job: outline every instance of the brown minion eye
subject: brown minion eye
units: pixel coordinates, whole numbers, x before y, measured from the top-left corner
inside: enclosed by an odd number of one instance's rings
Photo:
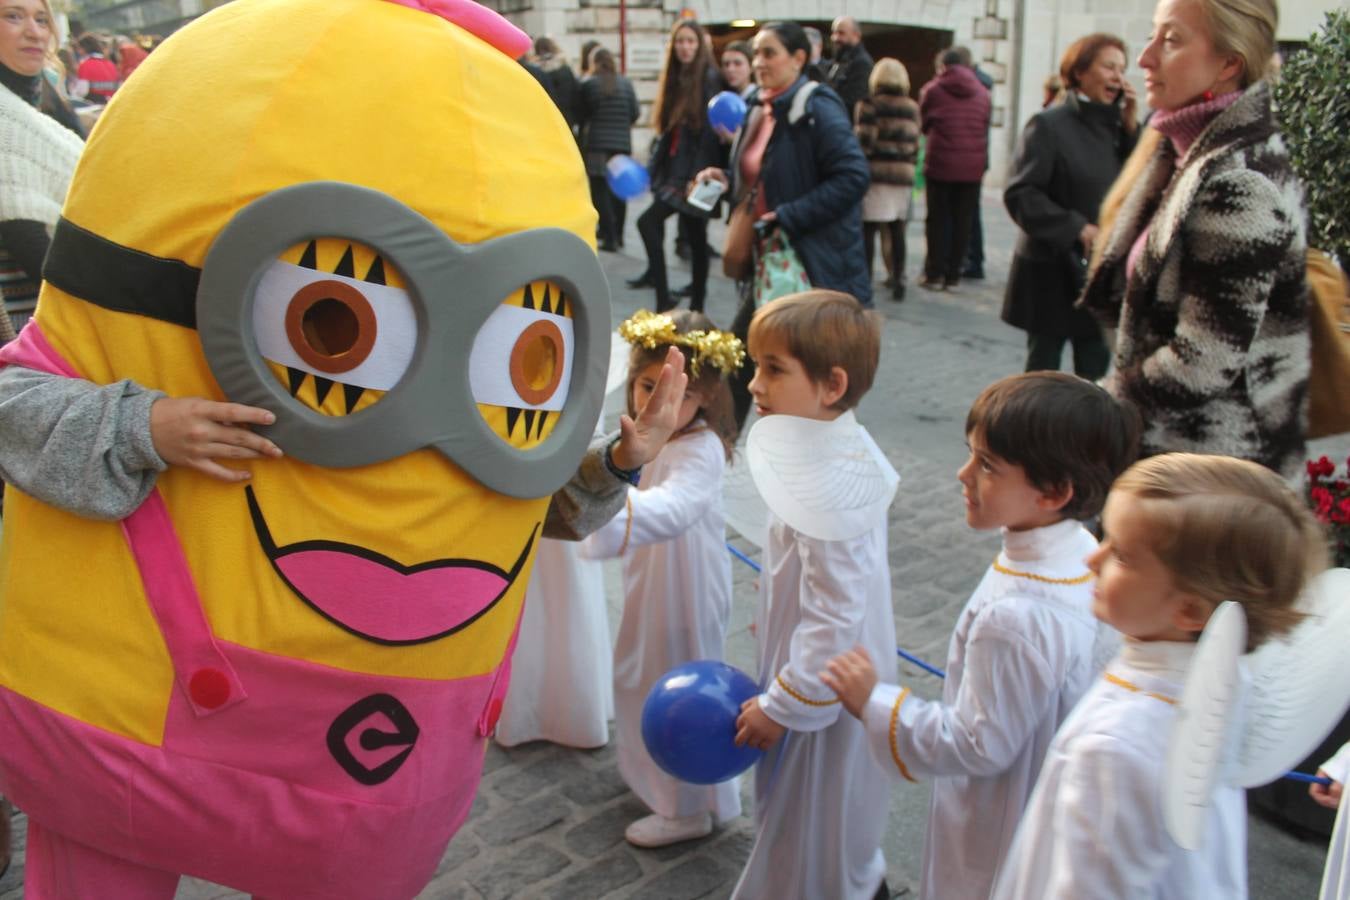
[[[312,282],[294,294],[286,309],[285,328],[291,346],[304,362],[325,373],[344,373],[356,368],[368,358],[374,346],[377,332],[377,322],[371,303],[352,285],[336,280]]]
[[[531,324],[521,332],[511,350],[510,363],[510,378],[517,393],[526,404],[537,406],[547,401],[556,391],[561,381],[565,366],[565,344],[561,330],[552,321],[540,320]]]

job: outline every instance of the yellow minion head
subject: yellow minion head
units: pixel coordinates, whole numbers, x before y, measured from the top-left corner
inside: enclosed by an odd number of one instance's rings
[[[51,346],[83,377],[104,385],[125,378],[165,393],[257,404],[277,413],[272,436],[288,456],[253,464],[247,489],[171,468],[157,482],[211,632],[229,645],[354,673],[441,681],[481,676],[498,668],[517,623],[528,570],[550,495],[577,465],[599,411],[608,315],[607,291],[592,252],[594,215],[575,141],[559,112],[470,3],[454,0],[239,0],[219,8],[159,47],[118,94],[94,131],[71,188],[36,319]],[[0,685],[98,728],[154,745],[161,739],[174,668],[118,525],[81,519],[16,493],[8,504],[0,566]]]

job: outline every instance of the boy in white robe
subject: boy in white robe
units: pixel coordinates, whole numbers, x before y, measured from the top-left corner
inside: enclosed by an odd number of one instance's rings
[[[1307,580],[1325,566],[1325,545],[1313,518],[1302,502],[1276,474],[1256,464],[1227,457],[1176,453],[1152,457],[1136,464],[1116,481],[1103,512],[1105,538],[1087,563],[1097,577],[1093,598],[1093,614],[1124,634],[1124,646],[1055,737],[1028,808],[992,896],[1001,900],[1073,898],[1079,900],[1246,898],[1246,799],[1238,787],[1222,786],[1214,792],[1199,849],[1185,851],[1170,837],[1164,822],[1162,788],[1168,744],[1196,640],[1217,605],[1228,599],[1242,604],[1247,620],[1248,652],[1293,627],[1302,616],[1293,607]]]
[[[756,842],[732,897],[744,899],[867,900],[884,893],[885,860],[879,848],[887,820],[888,794],[875,788],[879,776],[869,758],[861,725],[846,714],[818,676],[829,656],[863,641],[894,667],[894,632],[887,550],[886,511],[895,486],[873,508],[864,510],[861,531],[839,541],[808,536],[811,524],[785,522],[776,497],[764,496],[770,512],[757,622],[761,694],[745,702],[737,724],[737,743],[765,749],[755,775]],[[834,292],[812,291],[777,299],[757,311],[749,329],[749,351],[758,368],[749,389],[760,416],[801,417],[806,428],[819,427],[824,451],[841,442],[874,448],[851,412],[873,381],[880,354],[880,323],[851,296]],[[762,418],[755,430],[771,423]]]
[[[1002,379],[985,389],[973,404],[965,423],[970,456],[957,475],[965,495],[967,524],[976,529],[1002,528],[1004,545],[960,615],[950,643],[942,701],[921,700],[901,685],[879,684],[869,656],[857,649],[832,660],[824,679],[866,727],[873,756],[886,772],[909,781],[932,777],[933,784],[919,890],[921,899],[985,900],[1010,846],[1053,734],[1098,673],[1093,653],[1099,630],[1091,611],[1092,576],[1083,562],[1098,544],[1077,520],[1098,515],[1113,480],[1137,455],[1136,419],[1105,391],[1083,379],[1056,372],[1032,372]]]
[[[1350,818],[1345,811],[1347,804],[1343,803],[1343,791],[1345,782],[1350,780],[1350,742],[1345,745],[1319,768],[1318,775],[1332,778],[1332,785],[1311,784],[1309,788],[1312,799],[1325,807],[1339,810],[1328,851],[1319,900],[1350,900]]]

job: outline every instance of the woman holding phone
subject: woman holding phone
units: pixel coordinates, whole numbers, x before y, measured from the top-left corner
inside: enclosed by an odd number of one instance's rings
[[[1020,230],[1009,274],[1002,315],[1004,321],[1027,332],[1027,371],[1059,369],[1064,343],[1072,342],[1075,374],[1091,380],[1101,379],[1109,367],[1110,353],[1099,324],[1090,312],[1073,308],[1086,277],[1086,262],[1098,232],[1098,209],[1135,145],[1139,131],[1134,90],[1124,78],[1127,55],[1124,42],[1112,34],[1096,33],[1080,38],[1066,49],[1060,65],[1064,101],[1034,115],[1023,131],[1004,196],[1005,206]]]
[[[873,298],[864,249],[861,206],[870,181],[868,162],[853,131],[852,116],[834,89],[809,79],[810,43],[803,28],[795,22],[771,22],[762,26],[753,41],[753,65],[758,87],[746,103],[751,108],[733,144],[729,168],[709,167],[698,174],[699,182],[715,179],[728,186],[733,203],[753,202],[753,214],[763,228],[782,228],[800,259],[812,287],[843,291],[870,308]],[[755,371],[747,365],[730,380],[738,426],[743,424],[749,408],[748,384]],[[731,329],[743,340],[755,308],[752,292],[743,289],[741,306]]]

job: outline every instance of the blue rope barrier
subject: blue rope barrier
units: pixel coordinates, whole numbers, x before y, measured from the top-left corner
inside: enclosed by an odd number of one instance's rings
[[[945,672],[942,670],[916,657],[897,647],[896,654],[903,659],[936,676],[945,679]]]
[[[728,542],[726,546],[732,555],[749,566],[757,573],[762,572],[762,567],[743,552]]]

